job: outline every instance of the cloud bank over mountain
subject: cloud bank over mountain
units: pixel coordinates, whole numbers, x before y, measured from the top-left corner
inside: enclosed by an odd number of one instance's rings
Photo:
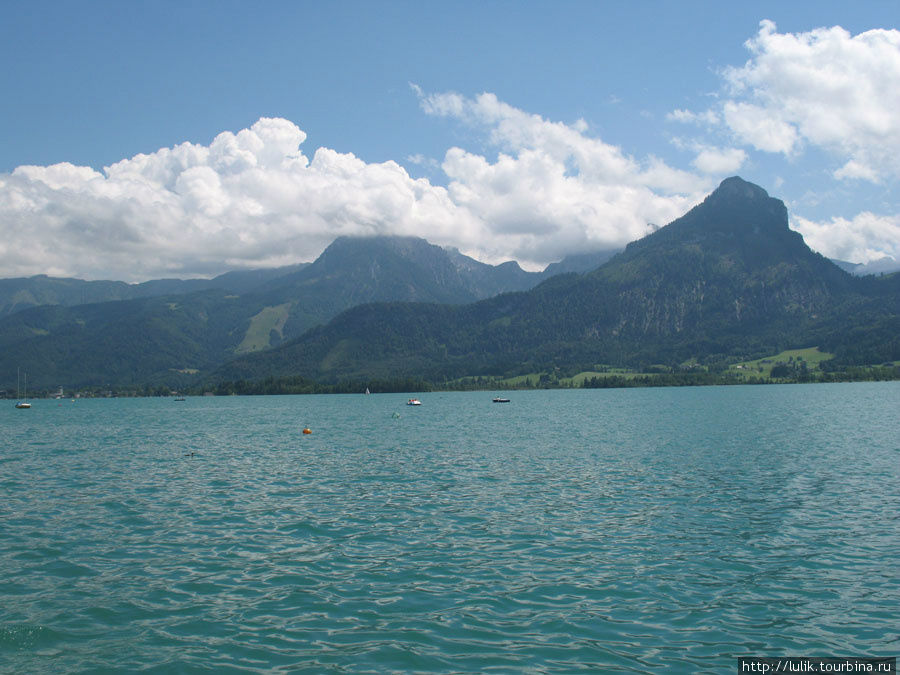
[[[194,275],[219,272],[225,267],[252,267],[285,264],[313,258],[337,236],[387,233],[416,234],[426,231],[442,241],[454,234],[476,236],[480,224],[452,203],[444,189],[410,177],[397,163],[368,164],[351,155],[320,147],[310,161],[299,149],[307,135],[293,123],[282,119],[261,119],[247,130],[220,133],[209,146],[184,144],[123,160],[98,173],[89,168],[62,164],[46,167],[23,166],[0,178],[0,219],[5,234],[0,261],[9,274],[43,272],[90,277],[104,276],[131,280],[170,275]]]
[[[352,154],[321,147],[305,156],[306,133],[291,120],[264,117],[243,131],[223,131],[207,145],[186,143],[127,158],[100,170],[69,164],[19,167],[0,176],[0,277],[46,274],[136,281],[167,276],[210,276],[228,269],[272,266],[312,260],[338,235],[413,234],[494,263],[513,258],[533,270],[572,253],[620,246],[685,213],[725,176],[736,174],[763,155],[793,158],[814,149],[830,160],[822,175],[834,185],[879,185],[889,194],[900,175],[900,31],[872,30],[853,36],[839,26],[786,35],[766,20],[746,46],[751,56],[744,65],[719,70],[721,90],[705,110],[673,110],[667,121],[687,133],[671,140],[692,157],[686,170],[654,156],[637,157],[600,137],[586,121],[559,122],[516,108],[492,94],[427,93],[413,84],[422,114],[464,126],[476,147],[449,147],[442,158],[415,155],[406,159],[410,166],[428,167],[434,179],[415,178],[398,162],[369,163]],[[900,216],[890,198],[861,213],[817,221],[792,208],[792,224],[822,254],[855,262],[900,256]],[[763,186],[780,198],[778,182]]]
[[[366,163],[353,155],[319,147],[310,160],[300,151],[307,134],[289,120],[263,118],[244,131],[220,133],[208,146],[187,143],[122,160],[100,171],[69,164],[21,167],[0,177],[0,221],[4,236],[0,258],[6,277],[39,273],[134,280],[158,277],[214,274],[226,267],[260,267],[314,259],[337,235],[414,234],[492,262],[513,258],[538,267],[576,251],[620,246],[646,233],[650,225],[674,218],[702,193],[705,182],[652,161],[642,167],[613,147],[587,136],[583,128],[553,123],[512,108],[487,93],[472,101],[453,95],[423,98],[423,108],[434,114],[449,114],[443,107],[452,101],[464,107],[506,151],[493,161],[455,147],[448,150],[442,166],[450,180],[448,188],[411,176],[397,162]]]
[[[900,217],[890,218],[863,211],[851,220],[843,218],[834,218],[827,222],[818,223],[799,217],[793,217],[793,228],[802,233],[807,244],[816,251],[828,250],[830,257],[840,260],[855,262],[861,261],[868,262],[880,260],[886,256],[900,262]]]

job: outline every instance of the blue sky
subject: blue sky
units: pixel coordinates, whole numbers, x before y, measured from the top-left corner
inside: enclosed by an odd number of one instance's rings
[[[862,262],[888,255],[900,259],[900,122],[891,118],[900,105],[900,6],[895,2],[838,3],[590,2],[37,2],[0,5],[0,121],[4,130],[0,162],[0,278],[38,273],[133,280],[164,276],[192,276],[313,259],[338,234],[414,234],[493,263],[512,258],[533,269],[577,251],[618,246],[683,213],[729,175],[740,174],[788,203],[792,226],[825,255]]]

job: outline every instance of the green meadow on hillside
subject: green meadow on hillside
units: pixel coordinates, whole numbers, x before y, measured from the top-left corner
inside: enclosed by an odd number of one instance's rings
[[[821,363],[834,358],[834,354],[820,351],[817,346],[803,349],[786,350],[776,355],[738,363],[731,366],[729,372],[735,374],[745,380],[756,378],[779,380],[794,380],[798,375],[805,374],[810,375],[816,372],[821,372]]]
[[[693,359],[678,366],[652,365],[639,369],[598,365],[594,369],[563,376],[558,372],[536,372],[512,377],[492,376],[470,377],[452,381],[440,388],[512,390],[542,388],[604,388],[644,386],[666,386],[808,382],[896,379],[900,370],[900,362],[827,369],[821,367],[835,356],[822,351],[817,347],[781,351],[777,354],[723,366],[703,366]]]

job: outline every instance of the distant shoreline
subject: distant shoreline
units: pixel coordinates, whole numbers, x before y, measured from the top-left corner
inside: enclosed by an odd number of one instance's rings
[[[690,387],[743,385],[822,384],[858,382],[900,381],[900,365],[853,367],[840,371],[827,372],[813,371],[801,377],[773,378],[769,377],[737,376],[731,371],[722,374],[702,372],[658,373],[635,372],[598,374],[582,379],[579,384],[572,384],[569,379],[543,380],[533,375],[514,382],[509,379],[479,377],[458,381],[438,383],[418,378],[405,378],[394,380],[357,380],[326,384],[294,377],[270,378],[264,380],[227,382],[162,392],[159,388],[109,387],[80,389],[58,400],[54,392],[38,392],[29,395],[29,400],[57,400],[64,401],[86,399],[128,397],[156,397],[161,398],[245,395],[360,394],[368,390],[372,393],[404,393],[417,392],[510,391],[641,388],[654,387]],[[4,400],[18,400],[7,392],[0,396]],[[535,377],[532,384],[528,378]]]

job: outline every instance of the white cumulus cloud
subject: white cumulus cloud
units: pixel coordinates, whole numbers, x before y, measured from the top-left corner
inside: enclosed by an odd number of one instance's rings
[[[723,125],[739,141],[758,150],[790,156],[803,152],[805,146],[816,146],[831,154],[838,163],[832,171],[835,178],[882,182],[900,177],[900,53],[900,31],[877,29],[853,35],[841,27],[820,28],[802,33],[779,33],[775,24],[769,20],[761,22],[759,33],[745,44],[752,56],[743,66],[726,68],[722,73],[727,90],[716,108],[701,112],[677,110],[669,114],[669,120],[715,127]]]
[[[900,261],[900,215],[890,216],[878,215],[868,212],[863,212],[851,219],[834,218],[824,222],[815,222],[798,216],[792,217],[792,227],[801,233],[809,246],[830,258],[860,263],[868,263],[888,256]]]
[[[483,218],[493,237],[469,249],[489,258],[499,258],[503,251],[521,260],[545,263],[572,252],[620,246],[649,232],[649,223],[663,224],[681,215],[702,198],[711,185],[704,178],[670,167],[654,156],[640,161],[625,154],[622,149],[591,136],[583,119],[570,124],[550,121],[505,104],[488,92],[470,99],[454,92],[425,96],[419,91],[422,108],[429,114],[450,117],[486,131],[499,154],[493,159],[458,148],[448,149],[442,167],[450,181],[448,188],[452,201]]]
[[[708,174],[720,175],[736,173],[748,158],[744,150],[737,148],[725,148],[701,146],[696,148],[697,154],[692,163],[699,171]]]

